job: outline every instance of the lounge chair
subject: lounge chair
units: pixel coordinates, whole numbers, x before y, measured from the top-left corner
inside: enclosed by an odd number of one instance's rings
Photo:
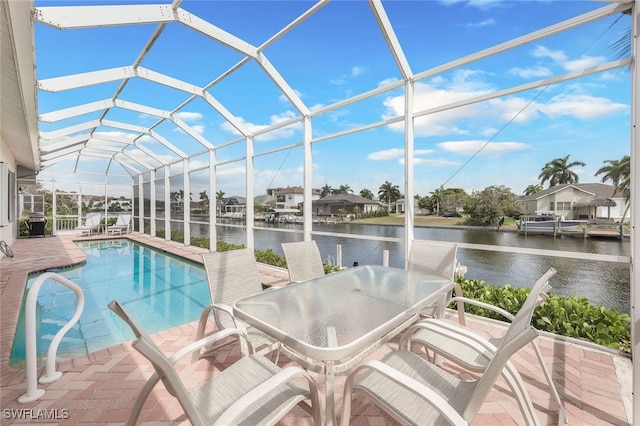
[[[453,281],[456,273],[456,269],[458,265],[457,256],[457,251],[458,247],[457,243],[428,240],[413,240],[411,246],[407,265],[407,269],[429,275],[434,276]],[[437,304],[432,307],[428,307],[421,312],[422,317],[429,317],[436,316],[438,307],[449,305],[447,300],[444,304]],[[462,295],[460,286],[454,283],[454,290],[457,295]],[[451,294],[449,294],[447,299],[451,299]]]
[[[282,243],[281,245],[286,259],[290,282],[300,282],[320,277],[325,275],[324,267],[320,253],[316,243],[313,239],[309,241]]]
[[[232,336],[243,338],[247,336],[240,330],[229,328],[187,345],[168,358],[138,324],[136,320],[127,313],[117,301],[113,301],[107,306],[131,327],[136,339],[131,345],[150,361],[156,371],[143,387],[128,420],[127,425],[135,425],[146,400],[157,383],[161,380],[170,394],[176,398],[184,411],[190,423],[194,425],[274,424],[298,404],[312,415],[315,424],[320,424],[320,413],[318,392],[316,383],[302,368],[292,366],[282,369],[261,355],[247,355],[212,377],[203,372],[203,376],[207,376],[210,380],[194,389],[187,388],[174,364],[192,352]],[[308,399],[312,405],[307,404]]]
[[[82,233],[86,232],[90,235],[92,231],[99,232],[102,215],[101,213],[87,213],[84,225],[79,226],[75,228],[75,231]]]
[[[280,344],[265,334],[245,324],[233,316],[232,305],[236,300],[262,292],[263,288],[260,280],[258,268],[254,253],[247,248],[237,250],[206,253],[202,255],[207,276],[212,304],[204,309],[201,315],[195,340],[202,340],[211,312],[219,331],[228,328],[238,328],[246,330],[249,342],[263,355],[280,349]],[[207,348],[200,353],[193,353],[193,359],[206,356],[217,348]],[[247,354],[245,344],[241,345],[243,354]]]
[[[128,233],[130,224],[131,216],[130,214],[121,214],[123,215],[118,215],[117,219],[114,225],[108,226],[106,229],[108,234],[116,234],[114,233],[122,234],[122,232]]]
[[[408,347],[412,344],[422,345],[428,353],[433,352],[431,360],[435,361],[435,356],[441,356],[473,372],[482,373],[488,366],[503,338],[486,338],[477,334],[464,326],[464,314],[462,325],[456,324],[450,321],[439,319],[427,319],[410,329],[404,337],[401,345]],[[471,299],[458,296],[451,300],[457,303],[463,303],[462,312],[464,312],[464,303],[472,304],[501,314],[514,325],[516,318],[523,313],[533,312],[537,306],[547,298],[547,293],[551,288],[548,281],[557,271],[552,268],[539,278],[532,288],[531,292],[515,317],[501,308]],[[525,416],[535,416],[528,394],[519,381],[511,379],[515,373],[510,370],[512,366],[507,366],[503,373],[507,382],[512,389]],[[532,339],[531,344],[537,356],[553,397],[559,410],[558,423],[563,425],[566,420],[561,400],[545,364],[536,342]],[[463,340],[468,339],[480,345],[482,350],[474,350]],[[459,335],[465,335],[465,339],[459,339]]]
[[[499,376],[508,369],[510,381],[519,384],[518,389],[524,389],[524,384],[518,372],[509,361],[510,357],[525,345],[535,339],[537,332],[530,324],[537,301],[547,287],[539,284],[531,293],[525,304],[516,316],[498,346],[489,346],[471,334],[467,334],[465,329],[448,331],[448,337],[455,341],[464,342],[469,353],[487,354],[488,361],[480,378],[475,381],[462,380],[416,353],[403,349],[391,352],[380,361],[370,361],[356,368],[348,377],[345,383],[342,418],[342,425],[349,425],[353,393],[364,393],[370,401],[381,408],[398,421],[404,424],[426,425],[431,424],[445,424],[464,425],[472,422]],[[529,405],[523,412],[526,424],[538,424],[531,401],[525,391],[525,395],[519,395],[518,402],[525,401]],[[409,337],[426,321],[445,321],[437,319],[430,319],[411,326],[401,340],[401,348],[411,341]],[[548,273],[540,280],[548,279]]]

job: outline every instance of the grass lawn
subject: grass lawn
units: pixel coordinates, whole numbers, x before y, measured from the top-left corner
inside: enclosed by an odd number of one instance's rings
[[[451,226],[466,226],[464,217],[460,218],[450,217],[449,218],[435,215],[416,215],[414,222],[416,226],[431,226],[435,227],[440,226],[446,227]],[[385,225],[404,225],[404,215],[393,214],[385,217],[378,217],[362,219],[351,221],[358,223],[378,224]],[[507,229],[516,228],[515,221],[511,218],[506,218],[505,223],[502,228]]]

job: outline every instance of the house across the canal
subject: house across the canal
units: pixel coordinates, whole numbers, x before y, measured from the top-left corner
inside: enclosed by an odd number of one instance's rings
[[[607,220],[617,222],[629,220],[630,216],[625,195],[617,191],[615,186],[599,183],[575,183],[556,185],[533,194],[519,199],[520,213],[524,215],[543,214],[562,216],[568,219],[601,220]]]

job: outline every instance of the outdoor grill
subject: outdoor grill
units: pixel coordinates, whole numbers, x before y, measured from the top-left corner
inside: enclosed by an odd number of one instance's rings
[[[36,236],[40,236],[45,237],[45,230],[46,220],[43,213],[30,213],[27,222],[27,226],[29,230],[29,236],[32,237]]]

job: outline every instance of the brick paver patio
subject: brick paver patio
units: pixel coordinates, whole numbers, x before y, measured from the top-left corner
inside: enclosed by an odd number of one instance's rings
[[[38,385],[47,392],[38,401],[22,405],[16,401],[26,390],[25,370],[9,367],[9,356],[28,272],[83,262],[84,256],[74,243],[73,235],[32,239],[19,239],[12,247],[15,257],[0,259],[1,332],[0,353],[0,381],[2,424],[120,424],[125,422],[141,388],[153,370],[149,363],[127,343],[74,359],[60,361],[58,369],[64,373],[61,379],[48,385]],[[563,401],[571,425],[629,425],[631,397],[631,362],[628,358],[608,349],[575,340],[543,335],[538,341]],[[527,346],[512,359],[524,378],[542,424],[556,424],[557,416],[544,379],[532,350]],[[500,379],[473,423],[477,425],[518,425],[522,423],[520,412],[505,382]],[[187,424],[183,411],[160,383],[145,404],[140,423],[153,424]],[[191,364],[187,360],[179,365],[190,386],[194,385],[240,357],[237,347],[218,352],[216,358]],[[194,339],[196,324],[191,323],[153,335],[155,339],[167,353],[172,353]],[[136,233],[123,236],[198,261],[205,250]],[[382,425],[393,424],[392,420],[364,401],[354,404],[354,425]],[[286,271],[261,264],[260,270],[263,282],[270,285],[287,283]],[[492,321],[474,319],[469,324],[482,333],[499,334],[502,326]],[[285,425],[311,424],[304,410],[296,408],[281,423]],[[369,357],[378,358],[398,345],[394,339]],[[337,378],[336,392],[341,394],[344,376]],[[445,364],[444,368],[457,371],[455,367]],[[281,356],[280,363],[285,364],[290,361]]]

